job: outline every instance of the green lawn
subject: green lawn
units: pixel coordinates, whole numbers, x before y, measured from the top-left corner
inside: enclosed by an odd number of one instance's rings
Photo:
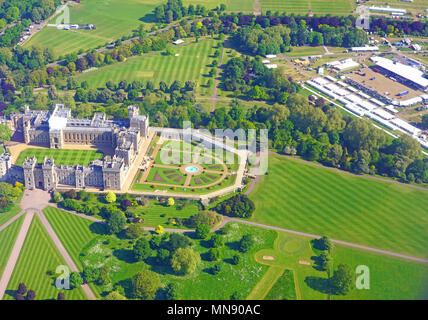
[[[111,278],[113,283],[121,283],[126,286],[129,280],[137,271],[150,268],[159,273],[163,284],[173,282],[177,284],[178,295],[182,299],[229,299],[233,292],[237,291],[242,294],[242,298],[246,297],[254,286],[261,278],[268,267],[257,263],[254,258],[254,253],[265,247],[272,247],[276,236],[276,232],[239,224],[233,223],[229,234],[225,236],[225,245],[221,252],[222,270],[216,277],[210,273],[210,269],[216,262],[204,261],[204,254],[209,250],[205,241],[195,240],[195,251],[202,253],[203,261],[195,273],[188,276],[177,276],[172,273],[169,267],[155,265],[153,259],[149,259],[148,264],[144,262],[135,262],[131,251],[134,241],[122,237],[104,235],[94,229],[91,222],[63,211],[48,207],[44,212],[73,260],[80,259],[79,266],[83,264],[101,266],[107,263],[111,268]],[[236,266],[231,264],[230,259],[237,253],[236,246],[242,235],[250,233],[255,236],[256,244],[250,251],[244,254],[239,253],[242,259],[240,264]],[[156,210],[165,212],[162,208],[150,203],[145,218],[155,214]],[[101,287],[90,284],[100,297],[104,291],[112,287]],[[188,206],[183,210],[190,210],[194,206]],[[73,228],[66,228],[72,224]]]
[[[264,249],[256,253],[256,260],[271,267],[266,274],[271,273],[271,277],[265,277],[257,285],[251,294],[251,298],[258,299],[270,299],[281,293],[288,293],[292,298],[291,282],[280,278],[285,270],[292,270],[294,274],[295,292],[297,299],[310,300],[323,300],[328,298],[326,293],[323,289],[327,278],[327,273],[314,268],[314,258],[320,252],[312,248],[311,239],[306,237],[298,236],[279,232],[272,249]],[[428,280],[428,266],[423,264],[411,262],[396,258],[386,256],[348,247],[336,245],[331,254],[335,267],[342,263],[348,264],[354,270],[359,265],[366,265],[370,272],[370,290],[360,290],[355,287],[345,296],[331,295],[332,299],[380,300],[393,299],[427,299],[426,284]],[[264,260],[266,256],[274,257],[274,260]],[[279,292],[278,287],[282,287],[284,291]]]
[[[79,258],[79,255],[83,247],[93,239],[97,237],[97,234],[102,234],[105,232],[105,228],[102,224],[79,217],[65,211],[52,207],[48,207],[43,210],[46,217],[60,239],[73,261],[81,270],[83,267]]]
[[[5,212],[1,213],[0,214],[0,226],[7,222],[9,220],[17,214],[21,212],[21,208],[17,205],[15,203],[11,209]]]
[[[36,156],[38,163],[43,163],[45,156],[50,157],[54,159],[56,165],[78,165],[87,166],[90,162],[94,160],[103,158],[103,153],[99,151],[93,150],[83,150],[61,149],[46,149],[28,148],[21,152],[16,162],[16,165],[21,166],[26,158]]]
[[[70,23],[83,24],[94,24],[96,30],[59,30],[54,27],[46,27],[32,38],[31,40],[25,43],[24,47],[28,47],[34,45],[38,45],[44,48],[48,47],[53,49],[57,56],[79,51],[80,49],[87,50],[94,48],[120,38],[125,35],[129,35],[143,23],[149,23],[152,19],[151,14],[155,7],[164,1],[158,0],[86,0],[82,0],[81,4],[75,4],[70,10]],[[55,24],[56,18],[49,23]]]
[[[34,217],[13,273],[8,285],[5,296],[5,300],[13,300],[18,284],[22,282],[27,286],[27,289],[31,289],[35,291],[37,300],[56,299],[57,295],[60,291],[55,286],[55,272],[57,267],[65,264],[65,262],[37,216]],[[66,292],[66,296],[67,300],[77,300],[86,299],[82,289],[74,289]],[[53,273],[53,277],[47,274],[48,271]]]
[[[294,272],[291,270],[285,270],[280,277],[275,283],[266,296],[264,300],[296,300],[296,296],[294,280]]]
[[[0,244],[1,242],[0,251],[0,279],[3,272],[4,267],[5,267],[8,260],[10,254],[15,243],[16,238],[21,227],[24,216],[21,217],[15,221],[5,229],[0,232]]]
[[[165,56],[158,52],[132,57],[124,62],[102,67],[96,70],[83,73],[75,77],[78,81],[82,81],[86,80],[91,88],[104,87],[106,82],[110,80],[117,82],[121,80],[126,80],[130,82],[134,80],[153,81],[157,89],[159,81],[164,81],[169,84],[176,80],[184,82],[188,80],[197,81],[199,86],[198,93],[211,96],[213,87],[206,89],[206,84],[209,78],[207,76],[211,68],[209,66],[214,58],[210,56],[214,53],[218,41],[210,39],[205,39],[195,43],[174,47],[175,53],[180,55]]]
[[[327,234],[333,238],[401,253],[427,258],[428,239],[427,235],[428,225],[428,217],[426,209],[428,205],[427,192],[401,185],[360,177],[323,168],[277,156],[269,156],[269,175],[261,177],[250,197],[255,202],[256,210],[251,220],[253,221],[319,235]]]

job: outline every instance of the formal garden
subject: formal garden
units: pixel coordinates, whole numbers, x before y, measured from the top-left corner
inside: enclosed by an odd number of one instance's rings
[[[222,149],[208,149],[193,141],[189,143],[184,141],[157,139],[151,149],[151,161],[146,169],[140,171],[135,178],[132,190],[139,191],[167,191],[175,193],[206,194],[235,185],[240,159],[238,154]]]

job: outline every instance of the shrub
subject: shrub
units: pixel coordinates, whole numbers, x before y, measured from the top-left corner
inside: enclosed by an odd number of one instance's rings
[[[246,195],[242,194],[237,195],[232,197],[218,204],[215,208],[216,211],[222,214],[229,216],[243,218],[247,218],[251,217],[255,209],[253,201],[249,199]]]
[[[217,234],[213,234],[211,237],[210,242],[211,247],[216,248],[222,247],[224,244],[224,240],[222,236]]]

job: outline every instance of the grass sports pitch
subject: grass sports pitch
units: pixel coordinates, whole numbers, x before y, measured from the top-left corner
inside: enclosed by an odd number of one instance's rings
[[[26,158],[35,156],[38,163],[43,163],[45,156],[47,156],[54,159],[56,165],[78,165],[87,166],[90,162],[94,160],[103,158],[103,153],[99,151],[93,150],[52,149],[46,149],[28,148],[20,153],[16,162],[16,165],[21,166]]]

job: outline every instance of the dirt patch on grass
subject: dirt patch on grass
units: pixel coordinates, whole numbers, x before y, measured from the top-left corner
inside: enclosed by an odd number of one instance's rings
[[[263,260],[265,260],[272,261],[276,259],[272,256],[263,256]]]
[[[311,262],[303,260],[299,260],[299,262],[298,260],[299,264],[306,265],[311,265]]]

